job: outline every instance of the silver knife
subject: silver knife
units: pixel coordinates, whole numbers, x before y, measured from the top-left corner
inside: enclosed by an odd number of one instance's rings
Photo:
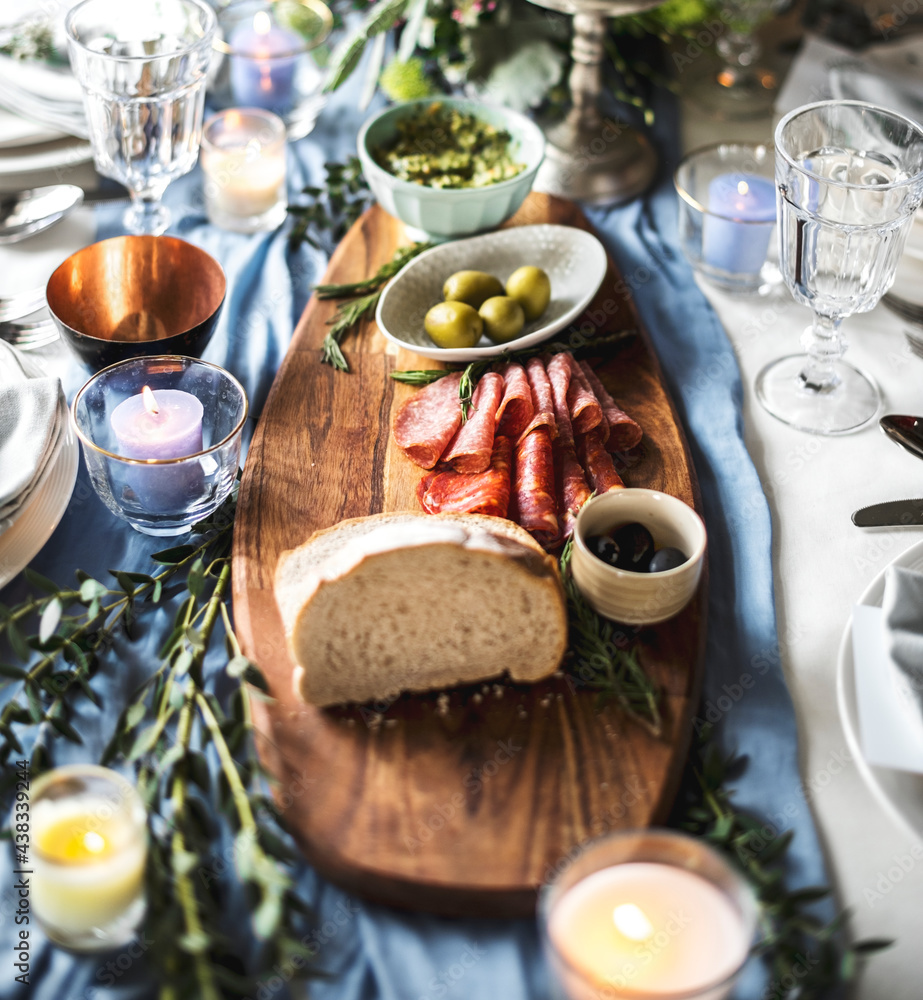
[[[862,527],[891,526],[918,526],[923,525],[923,498],[883,502],[868,506],[855,511],[852,516],[852,520],[855,525]]]

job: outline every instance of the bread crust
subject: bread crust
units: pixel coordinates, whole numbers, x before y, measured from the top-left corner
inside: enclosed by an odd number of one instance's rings
[[[281,555],[275,575],[276,594],[295,668],[295,691],[306,701],[319,705],[393,698],[403,690],[427,690],[488,679],[507,673],[516,681],[536,681],[555,672],[568,645],[566,603],[557,564],[526,531],[511,521],[483,515],[400,512],[345,520],[313,534],[304,544]]]

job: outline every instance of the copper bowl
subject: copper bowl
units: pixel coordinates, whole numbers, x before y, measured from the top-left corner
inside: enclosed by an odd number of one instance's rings
[[[63,339],[89,370],[95,371],[131,357],[172,354],[199,357],[211,338],[225,297],[227,280],[220,264],[202,249],[172,236],[130,236],[115,237],[90,245],[67,258],[52,274],[46,288],[47,304]]]

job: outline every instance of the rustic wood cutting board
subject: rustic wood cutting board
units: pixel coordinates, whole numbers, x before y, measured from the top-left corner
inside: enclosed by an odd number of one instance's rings
[[[392,704],[318,710],[293,695],[291,662],[272,589],[278,555],[343,518],[418,507],[414,490],[422,472],[399,452],[390,437],[392,413],[414,390],[387,377],[394,369],[434,367],[434,363],[391,346],[370,321],[344,347],[353,372],[346,375],[320,363],[319,347],[336,304],[312,299],[300,321],[257,428],[245,467],[235,528],[233,578],[235,621],[245,651],[265,672],[275,701],[254,703],[259,753],[280,782],[277,794],[287,824],[309,860],[327,877],[367,898],[433,912],[493,916],[527,914],[535,907],[536,889],[579,843],[604,831],[646,826],[666,818],[685,762],[700,687],[704,638],[704,583],[693,603],[676,619],[653,628],[624,630],[625,641],[637,638],[645,667],[664,688],[664,732],[659,739],[564,676],[533,686],[492,683],[425,695],[405,695]],[[591,361],[617,400],[642,424],[646,436],[622,474],[627,484],[662,489],[699,508],[698,490],[686,443],[646,334],[641,330]],[[376,206],[365,213],[338,247],[324,280],[341,284],[371,275],[406,240],[402,225]],[[547,222],[591,228],[574,203],[533,193],[507,226]],[[611,315],[603,330],[639,326],[610,259],[609,272],[587,315]],[[503,626],[502,595],[497,596],[497,628]]]

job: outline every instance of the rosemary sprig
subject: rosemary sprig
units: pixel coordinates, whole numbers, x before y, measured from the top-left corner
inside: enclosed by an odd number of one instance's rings
[[[794,833],[780,830],[734,806],[728,782],[743,762],[733,756],[725,758],[710,738],[709,726],[704,729],[691,753],[685,781],[674,809],[672,823],[718,848],[743,873],[757,895],[763,937],[756,950],[767,963],[772,981],[762,995],[777,1000],[798,996],[796,1000],[819,1000],[830,995],[834,987],[853,979],[862,960],[892,945],[891,940],[869,939],[843,946],[841,941],[845,912],[826,924],[811,913],[811,905],[831,894],[826,885],[790,890],[785,885],[786,857]]]
[[[150,574],[112,571],[117,589],[79,573],[80,588],[61,588],[32,572],[28,578],[45,593],[1,612],[0,631],[23,666],[5,665],[3,676],[21,685],[5,707],[0,732],[0,758],[5,762],[13,750],[20,754],[29,728],[34,742],[31,764],[36,775],[50,763],[51,740],[56,736],[80,743],[80,738],[68,721],[73,701],[83,693],[100,706],[102,701],[87,681],[117,638],[131,638],[130,623],[165,606],[171,595],[176,606],[172,628],[159,652],[159,664],[129,699],[117,722],[101,763],[125,762],[136,767],[138,788],[149,811],[148,915],[144,924],[163,1000],[186,995],[218,1000],[228,995],[257,995],[269,970],[304,975],[311,957],[304,926],[305,905],[292,891],[292,854],[277,831],[279,816],[264,791],[267,778],[255,754],[249,698],[264,697],[265,682],[256,667],[244,657],[232,628],[229,608],[230,544],[236,500],[232,498],[213,517],[197,526],[197,540],[154,554],[157,571]],[[248,966],[225,915],[233,871],[244,885],[250,938],[260,954]],[[206,676],[204,659],[218,631],[223,631],[227,656],[220,675],[222,689],[230,683],[231,695],[222,706],[211,689],[216,675]],[[233,863],[218,853],[222,826],[233,834]],[[37,621],[37,634],[28,637],[24,631],[29,621]],[[218,763],[218,775],[212,774],[206,758]]]
[[[521,363],[537,355],[579,351],[580,347],[565,341],[558,340],[530,348],[526,348],[516,351],[504,351],[496,355],[471,362],[463,368],[459,388],[459,397],[464,419],[468,416],[474,391],[481,376],[494,365],[515,361]],[[390,373],[390,377],[396,381],[406,384],[425,386],[459,370],[458,367],[444,369],[412,370],[399,370]],[[582,346],[596,348],[603,345],[616,342],[636,334],[636,329],[624,329],[601,335]]]
[[[656,737],[662,735],[662,719],[660,709],[661,691],[640,665],[635,647],[624,648],[615,641],[615,624],[597,614],[588,604],[574,583],[570,568],[573,541],[569,538],[561,552],[559,563],[567,600],[570,638],[567,671],[581,683],[598,692],[603,700],[614,699],[626,712]]]
[[[322,362],[344,372],[349,372],[349,366],[342,352],[340,345],[347,334],[364,319],[374,314],[384,285],[393,277],[412,259],[431,247],[431,243],[415,243],[398,249],[392,259],[381,266],[372,277],[357,283],[341,284],[323,284],[314,288],[319,299],[349,298],[354,300],[340,303],[333,318],[328,323],[330,328],[322,343]]]

